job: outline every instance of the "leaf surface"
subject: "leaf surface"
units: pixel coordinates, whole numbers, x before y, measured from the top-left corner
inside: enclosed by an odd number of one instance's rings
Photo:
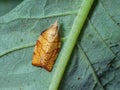
[[[41,32],[47,28],[57,19],[58,19],[60,27],[60,32],[61,38],[65,38],[62,43],[64,44],[65,40],[70,38],[66,38],[68,36],[73,24],[73,20],[74,20],[80,7],[82,0],[74,0],[76,1],[68,0],[25,0],[20,4],[8,13],[0,17],[0,90],[21,90],[19,89],[27,90],[48,90],[50,84],[56,67],[58,62],[57,61],[52,72],[50,73],[41,68],[32,66],[31,63],[34,46],[37,39]],[[81,34],[79,38],[72,54],[59,88],[61,90],[99,90],[103,87],[107,90],[119,90],[120,84],[119,85],[120,67],[120,17],[119,19],[120,13],[119,9],[120,0],[98,0],[100,1],[95,1],[93,6],[84,26]]]

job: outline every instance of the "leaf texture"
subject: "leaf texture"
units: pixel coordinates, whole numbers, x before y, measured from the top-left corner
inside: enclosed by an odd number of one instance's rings
[[[52,72],[50,73],[41,68],[31,66],[31,63],[34,45],[39,35],[42,31],[48,27],[57,19],[58,19],[60,26],[60,32],[61,38],[66,38],[62,42],[64,46],[65,40],[70,38],[67,38],[72,27],[74,18],[75,18],[80,7],[82,0],[29,0],[25,0],[12,10],[3,16],[0,17],[0,90],[34,90],[32,89],[39,90],[48,90],[49,86],[51,82],[54,71],[57,65],[58,61],[56,63],[54,67]],[[66,70],[58,90],[101,90],[102,88],[105,90],[119,90],[120,86],[120,56],[120,13],[119,8],[120,0],[95,0],[93,6],[84,26],[81,34],[79,38],[72,54]]]

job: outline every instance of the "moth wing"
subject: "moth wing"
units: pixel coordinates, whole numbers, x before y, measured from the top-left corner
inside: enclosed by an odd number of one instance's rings
[[[36,44],[34,50],[32,61],[32,65],[37,66],[41,66],[40,60],[41,54],[40,56],[41,48],[40,50],[41,44],[39,40],[36,42]]]

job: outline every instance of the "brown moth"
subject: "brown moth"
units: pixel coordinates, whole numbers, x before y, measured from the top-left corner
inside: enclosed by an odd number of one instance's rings
[[[52,69],[55,61],[57,57],[61,46],[60,37],[58,31],[58,25],[57,21],[47,29],[46,30],[42,32],[37,41],[35,46],[32,60],[32,65],[37,66],[43,67],[44,68],[48,71],[50,72]]]

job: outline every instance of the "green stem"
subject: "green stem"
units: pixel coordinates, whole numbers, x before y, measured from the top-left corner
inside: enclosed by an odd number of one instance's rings
[[[72,29],[69,34],[68,37],[68,38],[65,43],[62,49],[63,54],[62,52],[61,55],[58,57],[59,61],[54,74],[52,80],[51,84],[50,85],[49,90],[57,90],[58,88],[63,75],[66,67],[71,55],[73,49],[76,43],[78,37],[81,31],[83,25],[86,19],[88,14],[93,2],[93,0],[83,0],[83,1],[76,17],[74,21],[74,23],[72,27]]]

